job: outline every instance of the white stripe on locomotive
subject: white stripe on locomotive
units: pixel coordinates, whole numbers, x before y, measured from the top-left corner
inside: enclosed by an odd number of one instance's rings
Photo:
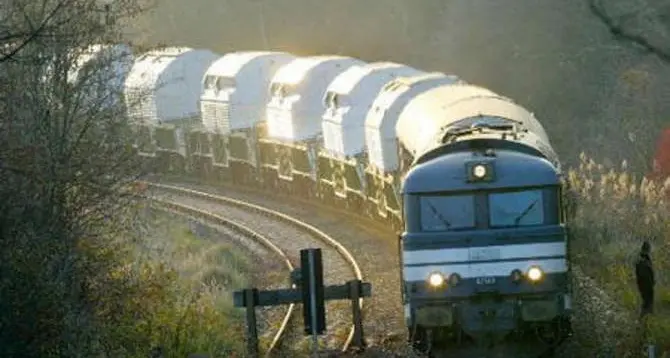
[[[551,243],[537,243],[501,245],[492,246],[449,249],[406,251],[403,252],[403,264],[408,265],[472,262],[488,260],[503,260],[550,257],[562,256],[566,255],[566,242],[553,242]]]

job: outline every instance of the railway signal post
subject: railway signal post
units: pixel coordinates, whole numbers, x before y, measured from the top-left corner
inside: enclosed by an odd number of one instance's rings
[[[301,282],[304,326],[306,335],[311,334],[313,339],[313,352],[316,357],[318,350],[318,335],[323,334],[326,329],[325,304],[324,294],[322,258],[320,249],[308,249],[300,251],[301,263]]]
[[[323,269],[321,249],[306,249],[300,251],[301,267],[291,273],[291,280],[295,288],[263,291],[254,288],[233,292],[234,307],[244,307],[247,311],[247,349],[250,356],[255,358],[259,355],[255,308],[262,306],[273,306],[297,303],[302,303],[305,332],[306,335],[312,335],[314,340],[314,350],[318,350],[318,336],[326,331],[325,301],[351,299],[354,330],[352,345],[363,350],[365,346],[362,322],[362,313],[360,307],[360,298],[371,297],[371,284],[360,280],[352,280],[343,285],[323,286]]]

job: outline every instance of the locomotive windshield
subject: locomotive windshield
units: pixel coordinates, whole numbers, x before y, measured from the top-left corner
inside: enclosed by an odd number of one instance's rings
[[[505,228],[555,224],[559,223],[559,212],[556,208],[558,201],[558,193],[556,187],[546,187],[521,190],[471,192],[467,194],[436,194],[419,196],[420,214],[420,229],[427,232],[461,230],[466,229]],[[475,202],[481,203],[475,206]],[[487,201],[487,205],[482,204]]]
[[[543,189],[521,191],[489,194],[488,198],[489,204],[489,225],[492,227],[505,227],[526,226],[539,225],[544,223],[544,216]]]
[[[421,213],[420,211],[421,223],[421,229],[424,231],[444,231],[458,229],[475,228],[474,195],[461,195],[455,196],[451,196],[422,196],[420,199]]]

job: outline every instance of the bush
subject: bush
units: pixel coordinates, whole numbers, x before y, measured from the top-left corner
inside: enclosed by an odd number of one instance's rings
[[[243,255],[233,246],[206,238],[198,238],[189,228],[189,223],[185,219],[168,215],[151,213],[141,218],[152,226],[125,256],[125,264],[116,271],[113,279],[125,281],[127,285],[135,289],[126,291],[124,296],[115,297],[108,295],[105,300],[123,311],[124,315],[110,326],[113,335],[112,340],[118,342],[127,342],[126,347],[139,347],[122,352],[122,356],[140,356],[145,357],[151,347],[162,347],[167,357],[182,357],[198,352],[218,356],[234,356],[244,351],[244,318],[232,303],[232,290],[239,289],[247,284],[246,276],[251,267]]]
[[[670,351],[670,278],[662,273],[670,272],[670,238],[667,233],[670,228],[670,208],[668,200],[670,196],[670,180],[656,182],[631,174],[624,161],[619,168],[600,165],[582,153],[579,167],[568,171],[568,179],[577,200],[576,212],[571,226],[573,237],[571,250],[572,262],[578,265],[589,276],[595,279],[608,294],[621,305],[628,315],[635,318],[639,315],[640,301],[634,275],[634,264],[643,240],[649,240],[652,246],[652,259],[657,277],[655,314],[648,319],[644,330],[632,323],[627,337],[622,337],[626,345],[641,344],[644,333],[664,351]],[[629,346],[625,349],[634,350],[638,348]]]

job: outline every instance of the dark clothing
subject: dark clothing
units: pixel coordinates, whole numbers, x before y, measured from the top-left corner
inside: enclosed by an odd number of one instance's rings
[[[641,315],[644,315],[653,311],[654,292],[655,278],[652,263],[649,255],[645,253],[641,253],[635,267],[637,284],[642,300],[642,310]]]

